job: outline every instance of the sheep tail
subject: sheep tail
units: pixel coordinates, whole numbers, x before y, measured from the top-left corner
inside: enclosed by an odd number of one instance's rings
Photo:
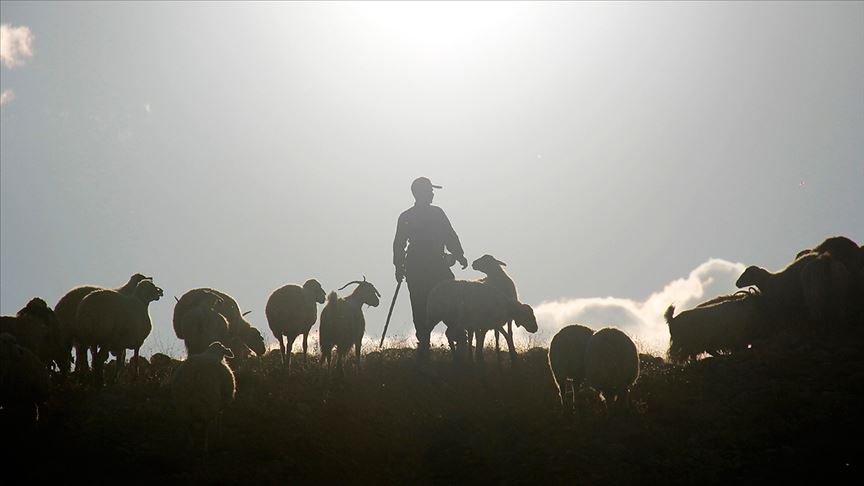
[[[664,314],[664,317],[668,325],[671,325],[672,319],[673,319],[674,311],[675,310],[674,305],[670,305],[667,309]]]

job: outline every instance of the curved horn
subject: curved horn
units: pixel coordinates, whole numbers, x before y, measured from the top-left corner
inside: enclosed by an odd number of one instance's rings
[[[366,278],[364,274],[363,277],[363,282],[366,282]]]
[[[342,290],[346,288],[348,286],[352,284],[360,284],[364,282],[354,280],[348,283],[336,290]]]
[[[245,316],[244,317],[252,312],[252,310],[248,310],[248,311],[242,313],[241,316]]]

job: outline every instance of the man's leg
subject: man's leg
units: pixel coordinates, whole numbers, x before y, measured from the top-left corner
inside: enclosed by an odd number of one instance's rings
[[[424,359],[428,356],[430,345],[430,336],[431,332],[426,323],[426,306],[428,298],[429,288],[422,280],[418,282],[419,279],[409,279],[407,282],[411,302],[413,319],[415,328],[415,334],[418,340],[418,358]]]

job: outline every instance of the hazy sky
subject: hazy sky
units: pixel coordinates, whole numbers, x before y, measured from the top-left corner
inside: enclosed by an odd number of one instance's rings
[[[11,315],[35,295],[53,303],[78,284],[121,285],[135,271],[151,275],[167,296],[150,307],[155,329],[144,352],[181,348],[171,329],[172,296],[198,286],[212,286],[233,295],[272,342],[263,310],[274,288],[316,277],[328,291],[365,275],[384,294],[380,308],[366,310],[368,333],[379,336],[394,287],[391,246],[398,214],[412,204],[409,183],[421,174],[444,186],[434,198],[451,219],[470,260],[489,252],[507,263],[524,301],[537,307],[544,336],[566,321],[597,327],[612,323],[662,341],[662,311],[669,303],[688,304],[729,290],[743,263],[780,269],[800,250],[838,233],[864,243],[864,3],[641,3],[249,4],[19,3],[3,1],[2,128],[0,132],[0,312]],[[391,331],[405,336],[412,330],[407,292],[402,291]],[[456,272],[459,279],[480,277],[471,270]]]

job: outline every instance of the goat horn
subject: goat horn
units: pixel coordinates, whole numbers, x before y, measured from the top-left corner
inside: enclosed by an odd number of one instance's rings
[[[179,299],[175,296],[174,295],[175,301],[179,303]]]
[[[251,313],[252,311],[253,310],[249,310],[241,314],[241,316],[245,316]]]
[[[353,281],[352,281],[339,288],[338,290],[342,290],[348,286],[352,284],[360,284],[364,282],[356,281],[357,280]]]

